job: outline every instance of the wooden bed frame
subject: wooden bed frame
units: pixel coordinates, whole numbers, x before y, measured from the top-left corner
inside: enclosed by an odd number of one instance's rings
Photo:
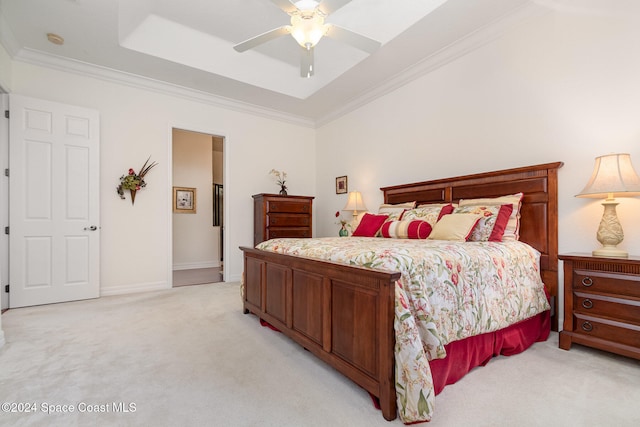
[[[384,271],[262,251],[247,247],[240,247],[244,254],[244,313],[253,313],[279,330],[378,398],[384,419],[391,420],[396,418],[396,401],[394,367],[394,286],[401,273]],[[520,239],[537,249],[541,254],[541,275],[551,297],[552,305],[552,326],[557,331],[558,264],[557,213],[557,171],[564,163],[558,162],[532,166],[382,188],[385,203],[397,203],[414,201],[418,203],[453,202],[463,199],[500,196],[520,192],[524,193],[521,211]]]

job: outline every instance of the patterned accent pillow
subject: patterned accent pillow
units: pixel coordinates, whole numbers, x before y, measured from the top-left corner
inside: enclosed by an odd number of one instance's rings
[[[435,225],[428,239],[433,240],[446,240],[463,242],[467,240],[473,229],[481,218],[481,215],[466,213],[460,213],[458,214],[451,214],[443,216]]]
[[[398,204],[381,204],[378,210],[378,214],[388,214],[388,221],[398,220],[402,219],[403,214],[406,210],[411,209],[415,207],[415,201]]]
[[[352,236],[357,237],[375,237],[381,227],[388,217],[386,214],[380,215],[365,213],[357,227],[352,234]]]
[[[519,240],[520,218],[520,208],[522,203],[523,193],[515,193],[517,194],[503,196],[494,198],[470,199],[461,199],[459,202],[459,206],[479,205],[493,205],[512,204],[512,211],[505,229],[502,241],[513,240]]]
[[[421,205],[416,208],[406,211],[402,217],[403,220],[422,220],[428,222],[432,227],[445,215],[449,214],[454,211],[454,206],[450,203],[443,203],[441,204],[433,204]]]
[[[481,215],[481,218],[472,231],[467,240],[470,241],[502,241],[506,225],[512,212],[513,207],[510,203],[503,205],[476,205],[460,206],[454,209],[454,214],[463,213],[471,213]]]
[[[389,238],[426,239],[432,231],[432,227],[428,222],[419,220],[404,220],[402,221],[386,221],[383,225],[380,231],[382,237]]]

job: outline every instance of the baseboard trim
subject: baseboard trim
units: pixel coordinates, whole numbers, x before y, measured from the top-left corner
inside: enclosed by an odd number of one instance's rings
[[[222,265],[219,261],[208,261],[204,262],[184,263],[174,264],[172,267],[174,271],[179,270],[200,269],[203,268],[218,268]]]
[[[135,284],[116,286],[106,287],[100,289],[100,297],[105,296],[118,295],[142,292],[162,290],[170,289],[169,284],[165,281],[161,282],[156,282]]]

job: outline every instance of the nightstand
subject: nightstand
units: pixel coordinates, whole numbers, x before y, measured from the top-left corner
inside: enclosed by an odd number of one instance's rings
[[[572,254],[560,255],[559,259],[564,261],[564,325],[560,335],[559,347],[568,351],[573,343],[584,345],[630,357],[640,359],[640,257],[618,258],[595,257],[589,254],[576,253]]]

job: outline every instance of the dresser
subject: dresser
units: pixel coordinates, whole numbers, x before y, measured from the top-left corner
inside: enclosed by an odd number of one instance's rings
[[[638,359],[640,359],[640,257],[618,258],[595,257],[589,254],[560,254],[559,259],[564,261],[564,327],[560,334],[559,347],[568,351],[573,343],[584,345]]]
[[[288,237],[308,238],[312,237],[312,205],[314,197],[302,196],[284,196],[276,194],[263,194],[257,194],[252,196],[254,200],[254,245],[266,240],[273,238]]]

